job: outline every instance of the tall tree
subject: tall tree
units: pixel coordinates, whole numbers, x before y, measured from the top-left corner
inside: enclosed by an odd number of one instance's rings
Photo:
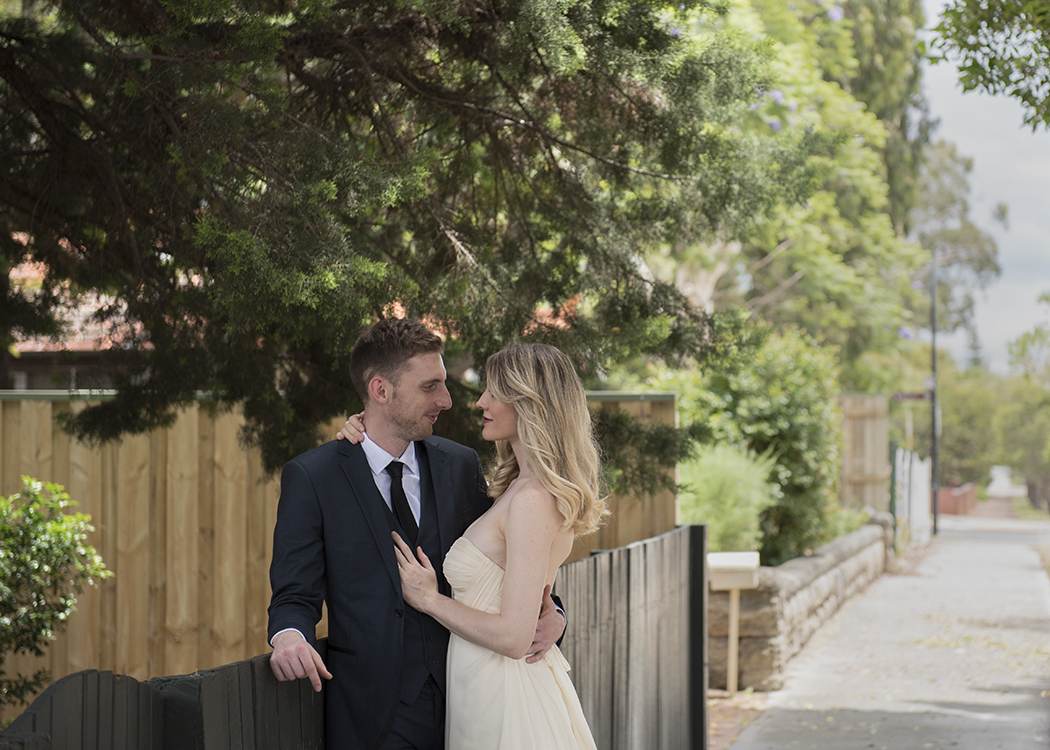
[[[997,436],[1004,449],[1003,462],[1023,472],[1029,491],[1029,500],[1036,507],[1050,507],[1050,325],[1041,322],[1008,344],[1012,376],[997,415]],[[1050,293],[1040,296],[1040,301],[1050,304]]]
[[[5,320],[22,305],[53,322],[55,297],[91,290],[107,295],[97,315],[117,338],[117,399],[77,413],[68,424],[77,435],[104,439],[166,423],[177,406],[208,390],[220,405],[244,404],[248,440],[260,444],[269,469],[314,443],[318,424],[350,407],[346,357],[359,330],[377,316],[399,313],[426,318],[450,336],[450,355],[481,360],[504,343],[526,336],[559,344],[591,372],[630,354],[699,361],[733,343],[671,285],[648,278],[636,261],[640,250],[688,237],[700,241],[739,234],[774,201],[790,202],[808,185],[804,133],[775,139],[736,127],[768,81],[764,45],[720,31],[718,14],[694,0],[683,3],[537,0],[471,3],[425,0],[391,3],[324,0],[202,0],[198,2],[70,0],[54,3],[57,15],[0,22],[0,218],[6,262],[40,261],[48,270],[40,291],[7,290]]]
[[[939,139],[925,150],[920,196],[913,212],[915,238],[925,248],[938,253],[938,329],[949,332],[972,324],[974,308],[973,291],[986,287],[1000,274],[996,241],[972,221],[969,204],[969,175],[973,167],[972,159],[959,154],[954,144]],[[928,263],[916,277],[929,290],[932,265]],[[1008,210],[1004,204],[999,204],[996,217],[1005,224]],[[929,301],[927,297],[923,309],[928,309]]]
[[[925,259],[919,247],[906,242],[894,229],[882,159],[887,127],[843,86],[858,67],[849,21],[840,12],[776,0],[754,0],[749,9],[741,9],[732,17],[738,28],[770,42],[775,52],[776,83],[745,120],[753,132],[769,132],[779,139],[801,131],[821,137],[824,148],[810,156],[810,163],[820,178],[813,195],[802,205],[780,205],[732,243],[722,245],[716,262],[699,250],[685,259],[691,264],[694,287],[718,274],[717,282],[709,284],[715,309],[741,304],[755,317],[782,330],[801,327],[819,340],[837,347],[846,387],[861,388],[871,385],[858,361],[872,351],[893,351],[899,327],[911,323],[911,280]]]
[[[918,36],[926,24],[921,0],[846,0],[843,4],[844,20],[851,28],[857,66],[846,74],[843,85],[882,122],[887,131],[887,137],[881,149],[888,191],[887,211],[895,229],[902,236],[908,236],[911,230],[912,212],[919,195],[924,150],[933,126],[928,116],[928,106],[922,91],[921,80],[924,47]]]

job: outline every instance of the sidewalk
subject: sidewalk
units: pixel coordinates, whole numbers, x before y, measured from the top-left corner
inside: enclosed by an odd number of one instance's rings
[[[1050,548],[1050,521],[1024,521],[1011,518],[941,515],[938,524],[939,532],[914,568],[884,576],[844,606],[811,640],[786,668],[784,689],[767,694],[765,711],[730,744],[731,750],[898,750],[950,748],[954,750],[1047,750],[1050,746],[1050,582],[1036,547]]]

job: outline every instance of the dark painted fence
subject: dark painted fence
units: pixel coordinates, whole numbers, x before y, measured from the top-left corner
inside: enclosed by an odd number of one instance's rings
[[[568,606],[570,623],[562,649],[572,668],[572,676],[599,749],[604,750],[676,750],[706,748],[707,629],[706,624],[706,526],[685,526],[657,537],[565,565],[558,573],[557,591]]]
[[[298,748],[305,750],[323,749],[323,699],[312,691],[308,682],[278,683],[271,672],[268,654],[217,668],[188,675],[156,678],[143,682],[128,677],[90,669],[62,678],[42,693],[0,736],[0,749],[54,750],[192,750]],[[320,641],[322,656],[326,642]]]
[[[559,573],[557,590],[570,608],[570,627],[562,647],[600,750],[703,750],[706,746],[706,688],[707,684],[705,534],[703,526],[688,526],[645,541],[568,564]],[[63,678],[49,687],[0,737],[0,750],[128,750],[317,749],[323,749],[323,701],[306,682],[278,683],[271,673],[266,654],[248,660],[189,675],[157,678],[143,682],[109,672],[85,671]]]

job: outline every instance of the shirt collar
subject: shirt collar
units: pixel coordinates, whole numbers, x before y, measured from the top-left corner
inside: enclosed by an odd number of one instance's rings
[[[374,476],[384,473],[387,467],[392,461],[397,460],[405,464],[407,471],[412,474],[419,475],[415,442],[410,442],[401,457],[394,457],[374,442],[365,434],[361,445]]]

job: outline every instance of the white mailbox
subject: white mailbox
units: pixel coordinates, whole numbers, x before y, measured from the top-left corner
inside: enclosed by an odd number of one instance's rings
[[[758,587],[758,569],[760,565],[759,552],[715,552],[707,555],[712,590],[748,589]]]
[[[712,590],[728,590],[730,598],[729,605],[729,627],[727,647],[727,692],[733,696],[737,690],[738,673],[739,623],[739,593],[741,589],[749,589],[758,587],[758,571],[760,564],[758,552],[720,552],[707,554],[707,559],[710,583]]]

